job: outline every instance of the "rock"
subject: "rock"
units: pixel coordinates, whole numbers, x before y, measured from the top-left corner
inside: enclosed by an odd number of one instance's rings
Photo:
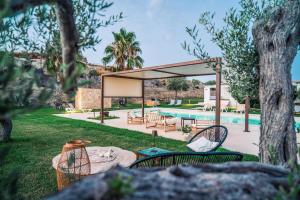
[[[216,199],[229,200],[235,199],[239,200],[248,199],[272,199],[276,196],[279,186],[287,186],[287,176],[290,171],[282,167],[250,162],[230,162],[221,164],[206,164],[199,166],[176,166],[167,168],[135,169],[131,169],[119,167],[112,169],[105,173],[90,176],[55,195],[45,198],[48,200],[75,200],[79,199],[83,200],[92,199],[107,200],[105,199],[148,200],[169,200],[173,199],[180,200],[197,200],[201,199],[206,200]]]

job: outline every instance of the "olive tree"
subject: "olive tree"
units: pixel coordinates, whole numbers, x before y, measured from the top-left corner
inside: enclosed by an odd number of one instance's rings
[[[114,4],[103,0],[75,0],[73,1],[54,1],[54,4],[41,5],[27,10],[22,14],[4,21],[4,24],[7,30],[2,34],[6,34],[6,40],[3,44],[7,50],[14,50],[23,51],[26,57],[26,52],[35,52],[45,59],[44,66],[48,71],[57,77],[57,81],[62,83],[65,87],[67,84],[65,78],[78,77],[82,70],[81,68],[83,59],[82,52],[87,49],[94,49],[95,45],[99,44],[101,41],[100,35],[96,32],[102,28],[113,24],[123,18],[122,12],[116,15],[107,16],[106,11]],[[70,11],[67,19],[72,19],[74,22],[74,27],[66,20],[63,22],[59,16],[66,10]],[[75,60],[75,63],[70,62],[69,66],[62,65],[64,59],[69,60]],[[66,42],[73,45],[62,50],[61,45]],[[61,26],[65,23],[71,25],[67,26]],[[74,65],[78,65],[75,69]],[[71,70],[73,74],[69,74]],[[72,32],[75,34],[68,34]],[[75,42],[77,46],[75,48]]]
[[[208,32],[212,35],[212,41],[216,43],[220,48],[226,64],[224,71],[225,79],[229,85],[231,93],[235,96],[233,91],[239,91],[238,93],[252,97],[259,92],[259,96],[261,111],[261,119],[259,153],[260,161],[265,163],[286,164],[290,161],[296,163],[296,155],[297,149],[296,144],[295,125],[293,113],[294,111],[294,93],[291,81],[291,65],[297,52],[300,40],[300,0],[265,0],[261,1],[249,0],[240,0],[241,10],[232,9],[228,12],[224,20],[226,25],[221,29],[217,29],[212,21],[214,15],[207,12],[200,17],[199,23],[205,27]],[[186,42],[182,45],[188,52],[199,58],[205,58],[209,57],[202,44],[197,27],[186,29],[193,40],[193,49]]]
[[[277,164],[283,164],[289,161],[296,163],[297,158],[296,154],[297,150],[294,116],[294,92],[291,77],[291,66],[296,55],[300,42],[300,0],[286,0],[278,3],[263,10],[256,16],[256,20],[253,26],[253,34],[254,42],[259,54],[260,78],[260,85],[259,90],[261,109],[261,131],[259,148],[260,152],[260,160],[269,164],[274,156]]]
[[[184,91],[188,90],[189,86],[186,79],[184,78],[178,77],[180,78],[171,78],[167,79],[167,89],[173,91],[175,91],[175,99],[177,99],[177,95],[178,91]]]
[[[231,95],[240,103],[243,101],[245,96],[249,96],[254,100],[258,99],[258,86],[259,80],[258,59],[258,55],[251,37],[250,38],[251,28],[251,23],[253,20],[253,16],[252,12],[249,12],[246,4],[244,3],[248,0],[241,0],[241,9],[239,10],[232,8],[227,12],[225,18],[223,19],[225,26],[218,28],[213,21],[214,19],[215,13],[207,12],[202,13],[198,21],[198,24],[193,27],[187,27],[186,30],[190,38],[192,45],[186,40],[181,46],[190,54],[199,59],[206,59],[210,58],[201,39],[200,28],[204,28],[211,37],[212,42],[216,44],[220,48],[225,65],[223,65],[222,70],[226,83],[228,84]]]
[[[44,0],[46,1],[25,0],[11,1],[0,1],[0,50],[6,55],[1,58],[0,68],[1,72],[0,77],[0,110],[1,126],[0,133],[1,137],[7,140],[10,133],[12,124],[11,117],[16,107],[20,106],[24,107],[28,105],[26,100],[32,95],[34,87],[39,87],[40,77],[35,76],[34,69],[29,61],[27,64],[15,60],[14,55],[15,52],[24,52],[26,58],[26,53],[36,53],[47,59],[44,65],[53,66],[55,73],[61,77],[61,83],[63,91],[73,94],[77,85],[77,79],[82,71],[77,63],[80,51],[88,48],[92,48],[102,40],[96,33],[99,28],[107,26],[119,21],[122,17],[122,13],[105,18],[104,12],[113,4],[103,0],[99,1],[93,0]],[[38,100],[46,100],[42,96],[48,96],[51,91],[47,90],[47,95],[43,89]]]

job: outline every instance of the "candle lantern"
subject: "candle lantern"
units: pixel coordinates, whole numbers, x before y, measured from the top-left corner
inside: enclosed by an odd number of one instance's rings
[[[57,174],[57,178],[58,190],[60,190],[74,182],[83,178],[91,173],[91,167],[89,157],[85,147],[87,143],[90,143],[90,141],[77,140],[73,140],[66,143],[63,147],[62,152],[60,158],[58,162],[56,173]]]

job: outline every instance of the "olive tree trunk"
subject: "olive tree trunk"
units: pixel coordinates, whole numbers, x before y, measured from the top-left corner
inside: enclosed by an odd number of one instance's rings
[[[72,0],[20,0],[16,1],[8,1],[8,9],[3,16],[10,16],[22,11],[30,7],[38,6],[43,4],[52,3],[56,3],[56,10],[57,18],[60,30],[62,54],[63,63],[68,67],[65,74],[65,78],[67,77],[69,82],[71,82],[72,86],[66,89],[73,90],[75,81],[76,66],[75,64],[76,60],[76,56],[78,49],[78,38],[74,16],[74,11],[73,7]],[[9,117],[3,117],[8,115],[8,113],[0,113],[0,141],[7,141],[11,138],[12,122]]]
[[[293,90],[291,78],[291,66],[297,51],[300,39],[300,0],[287,0],[282,6],[267,10],[266,16],[255,22],[253,28],[253,35],[255,44],[259,54],[260,76],[260,82],[259,91],[261,110],[261,130],[259,150],[260,161],[266,163],[285,164],[290,160],[295,163],[297,150],[296,141],[296,135],[294,125],[294,118],[293,114],[294,110],[293,94]]]
[[[64,74],[64,80],[62,80],[65,87],[64,89],[68,91],[72,91],[76,83],[75,75],[76,71],[76,56],[78,49],[78,37],[75,24],[73,4],[72,5],[72,0],[56,0],[56,13],[60,31],[60,36],[62,51],[62,57],[63,63],[67,68]],[[68,82],[65,81],[68,79]]]

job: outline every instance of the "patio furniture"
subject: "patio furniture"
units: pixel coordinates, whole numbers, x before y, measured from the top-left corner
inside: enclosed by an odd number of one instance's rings
[[[214,106],[213,103],[209,102],[205,102],[204,104],[203,102],[203,107],[199,107],[199,110],[206,111],[213,111]]]
[[[196,132],[197,131],[202,130],[215,124],[215,121],[213,120],[195,120],[194,124],[191,125],[192,129],[192,132]]]
[[[67,113],[71,113],[76,112],[76,110],[73,104],[71,103],[67,103],[65,109],[65,110]]]
[[[164,131],[164,132],[171,131],[175,131],[176,129],[176,125],[177,121],[175,117],[169,117],[161,116],[161,120],[157,122],[157,127],[159,128],[163,127]]]
[[[226,138],[228,133],[228,129],[224,126],[220,125],[214,125],[200,131],[193,136],[188,143],[187,147],[191,150],[193,151],[202,152],[211,152],[216,150],[222,145]]]
[[[239,104],[239,102],[236,106],[236,110],[233,110],[233,112],[240,113],[245,113],[245,104]]]
[[[164,167],[175,166],[183,164],[196,165],[200,165],[208,163],[220,163],[234,161],[240,161],[243,159],[243,155],[241,153],[235,152],[208,152],[204,153],[188,152],[171,152],[173,153],[168,153],[160,154],[148,157],[141,159],[138,160],[131,165],[130,168],[145,168],[160,167]]]
[[[154,156],[160,154],[173,152],[165,149],[164,149],[156,147],[150,147],[152,148],[148,148],[140,150],[139,150],[136,152],[138,160],[140,156],[145,157]]]
[[[228,112],[229,101],[221,101],[220,108],[222,113],[223,112],[225,112],[223,111]]]
[[[185,123],[185,121],[190,121],[191,123],[195,123],[195,121],[196,119],[192,117],[182,117],[181,120],[181,127],[184,127]]]
[[[86,147],[87,153],[89,157],[91,165],[91,169],[90,174],[94,174],[107,171],[108,170],[117,165],[122,165],[120,166],[126,167],[130,166],[136,159],[136,154],[133,152],[116,147],[112,146],[105,147],[95,146],[93,147]],[[54,169],[58,169],[57,168],[58,161],[60,157],[60,153],[52,159],[52,165]],[[110,151],[108,150],[112,150],[114,156],[111,158],[107,160],[103,155],[108,152]]]
[[[175,100],[173,99],[171,99],[169,104],[167,105],[175,105]]]
[[[159,115],[159,112],[149,112],[148,114],[147,112],[145,118],[146,128],[156,127],[158,123],[159,122],[160,122],[162,118],[163,117]]]
[[[177,100],[175,106],[180,106],[182,104],[182,100]]]
[[[86,149],[85,146],[89,141],[78,140],[74,140],[69,142],[68,142],[63,146],[62,153],[61,153],[57,162],[57,166],[56,170],[58,190],[62,190],[65,187],[76,181],[80,180],[90,174],[91,170],[91,166],[88,154]]]
[[[129,111],[131,112],[127,112],[127,124],[143,124],[144,122],[144,117],[141,116],[141,114],[133,111]]]
[[[89,109],[88,108],[84,109],[81,109],[82,112],[92,112],[93,109]]]
[[[146,105],[150,107],[154,107],[160,105],[159,101],[157,100],[152,101],[154,100],[148,100],[146,103]]]

